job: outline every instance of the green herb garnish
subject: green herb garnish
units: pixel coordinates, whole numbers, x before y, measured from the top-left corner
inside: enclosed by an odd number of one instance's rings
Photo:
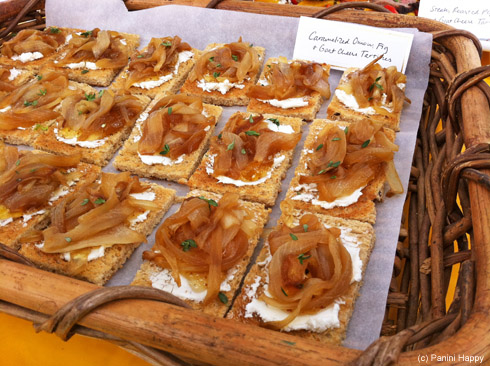
[[[193,239],[190,239],[183,241],[181,244],[183,251],[186,252],[190,250],[192,248],[197,248],[197,244],[196,243]]]
[[[348,133],[348,127],[345,127],[344,132],[346,136]]]
[[[56,27],[50,27],[50,33],[55,34],[56,34],[60,33],[60,29]]]
[[[38,95],[43,96],[47,94],[47,89],[40,89]]]
[[[37,100],[31,101],[26,101],[28,100],[24,101],[24,106],[35,106],[39,103],[38,102]]]
[[[326,172],[326,171],[327,170],[323,169],[319,171],[318,174],[319,175],[320,175]]]
[[[218,203],[215,201],[211,199],[207,199],[203,196],[200,196],[199,199],[201,199],[207,202],[209,206],[210,209],[212,207],[210,206],[218,207]]]
[[[89,70],[87,69],[84,70],[83,71],[82,69],[81,74],[85,74],[89,72]]]
[[[218,72],[214,72],[213,75],[214,78],[216,78],[220,76],[220,73]]]
[[[165,41],[160,44],[166,47],[171,47],[172,43],[169,41]]]
[[[169,107],[168,110],[168,115],[171,115],[172,113],[172,107]]]
[[[80,34],[80,35],[84,37],[88,37],[92,35],[92,31],[87,31]]]
[[[170,149],[169,145],[167,143],[166,145],[165,143],[164,148],[162,151],[161,150],[159,154],[161,155],[165,155],[169,153]]]
[[[370,139],[369,139],[365,141],[364,141],[362,145],[361,144],[361,148],[365,148],[369,145],[370,141]]]
[[[260,136],[260,133],[257,132],[252,130],[248,130],[250,131],[245,131],[245,134],[249,136]]]
[[[96,94],[95,93],[91,93],[89,94],[85,93],[85,98],[87,101],[91,101],[95,100],[96,96]]]
[[[228,303],[228,299],[226,295],[223,292],[219,292],[218,296],[220,301],[224,304],[226,305]]]
[[[241,150],[241,154],[246,155],[246,151],[243,147]]]
[[[94,202],[96,204],[102,204],[106,202],[105,199],[101,198],[97,198]]]
[[[16,161],[15,165],[18,166],[19,166],[20,162],[20,159]]]
[[[291,238],[295,241],[299,240],[298,239],[298,237],[292,233],[289,234]]]
[[[141,58],[145,56],[142,55],[137,55],[137,58]]]
[[[369,87],[369,88],[370,93],[374,88],[375,87],[382,91],[383,91],[383,86],[377,82],[381,79],[381,76],[380,76],[376,78],[374,83]]]
[[[319,144],[316,149],[316,151],[321,150],[319,149],[323,148],[324,145],[323,144]]]
[[[210,62],[214,62],[214,56],[212,57],[210,57],[209,60]]]
[[[217,136],[220,141],[222,138],[222,133],[221,133]]]
[[[34,169],[30,169],[30,173],[33,173],[37,171],[37,168],[32,168]]]
[[[286,297],[288,297],[288,295],[285,290],[281,287],[281,290]]]
[[[278,126],[280,125],[280,121],[276,118],[270,118],[267,120],[269,120],[273,123]]]
[[[284,343],[292,346],[296,344],[297,343],[289,341],[283,340],[281,341]]]
[[[339,165],[340,167],[341,161],[334,162],[330,161],[327,167],[330,167],[337,168]]]
[[[41,125],[42,124],[36,124],[34,129],[37,130],[41,129],[42,131],[46,131],[50,128],[49,127]]]
[[[304,232],[307,232],[309,227],[308,224],[304,224],[303,226]]]
[[[331,140],[333,141],[338,141],[342,139],[338,137],[337,137],[336,137]]]
[[[308,259],[311,258],[311,255],[308,255],[308,256],[303,253],[301,254],[297,257],[301,265],[303,265],[303,261]]]
[[[69,237],[65,237],[65,241],[69,243],[70,242],[73,240]]]
[[[86,205],[89,201],[89,199],[87,198],[85,199],[81,202],[81,206],[82,206]]]
[[[98,94],[98,97],[101,98],[104,93],[105,90],[100,90]]]
[[[232,55],[232,59],[235,61],[238,61],[238,56],[236,55]]]
[[[334,175],[330,177],[330,179],[334,179],[338,178]]]
[[[37,75],[37,80],[40,80],[44,77],[42,75]]]
[[[227,146],[227,151],[231,150],[233,149],[235,145],[235,141],[234,141]]]
[[[254,122],[253,116],[251,114],[249,117],[249,122],[253,124]]]

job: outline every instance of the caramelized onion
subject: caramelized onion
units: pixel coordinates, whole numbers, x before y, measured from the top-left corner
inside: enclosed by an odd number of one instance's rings
[[[66,32],[57,28],[52,27],[44,29],[44,31],[29,29],[21,30],[15,37],[8,41],[3,43],[0,53],[2,55],[10,58],[14,56],[29,52],[39,52],[43,54],[43,56],[47,56],[53,53],[61,46],[65,43],[66,37]]]
[[[36,124],[52,120],[60,116],[58,112],[54,111],[54,108],[61,103],[62,99],[74,93],[74,91],[68,88],[68,79],[64,73],[54,72],[48,72],[21,86],[16,87],[11,93],[6,95],[0,99],[0,110],[9,107],[11,108],[0,114],[0,129],[9,130],[17,129],[18,127],[27,128],[34,126]]]
[[[97,94],[85,94],[80,91],[76,94],[69,96],[62,101],[61,113],[64,118],[60,126],[62,128],[67,128],[72,131],[76,131],[78,140],[97,139],[103,138],[111,135],[123,129],[124,127],[132,125],[144,108],[143,102],[135,96],[127,94],[115,94],[110,89]]]
[[[44,245],[41,250],[47,253],[62,253],[85,248],[103,246],[107,247],[117,244],[130,244],[145,241],[145,236],[130,228],[128,224],[131,217],[136,213],[145,211],[146,209],[157,210],[158,206],[150,201],[142,201],[130,196],[130,194],[144,191],[138,179],[126,173],[114,174],[102,173],[101,183],[93,183],[87,186],[75,195],[65,200],[51,212],[51,226],[43,231]]]
[[[136,83],[167,73],[171,72],[177,63],[179,58],[179,53],[185,51],[190,51],[193,49],[186,43],[181,41],[181,37],[175,36],[176,37],[152,38],[146,50],[143,52],[138,51],[131,56],[131,61],[128,68],[127,78],[125,84],[125,88],[127,89]]]
[[[127,63],[128,57],[128,47],[122,41],[123,37],[116,32],[103,30],[96,28],[90,31],[79,34],[74,34],[67,47],[67,54],[58,61],[57,66],[66,66],[71,63],[90,62],[94,62],[98,68],[110,69],[114,68],[116,69],[124,67]]]
[[[330,97],[329,73],[330,69],[329,65],[315,63],[295,60],[290,63],[284,62],[273,63],[269,65],[270,67],[265,69],[265,73],[266,85],[261,85],[259,80],[259,84],[252,87],[247,94],[250,97],[263,100],[267,100],[274,99],[281,100],[298,97],[308,96],[313,92],[317,92],[321,95],[326,98]]]
[[[258,72],[260,65],[258,54],[256,50],[247,42],[242,42],[241,37],[237,42],[231,43],[204,53],[197,61],[193,69],[189,75],[189,81],[194,81],[203,79],[207,81],[215,81],[222,82],[227,80],[233,83],[238,83],[243,82],[245,78]]]
[[[352,264],[350,255],[340,241],[340,231],[336,229],[326,229],[313,214],[305,214],[300,220],[298,225],[292,228],[285,225],[281,225],[270,233],[268,240],[272,257],[269,267],[269,280],[268,289],[270,296],[262,295],[261,299],[270,305],[288,312],[288,316],[281,321],[269,322],[269,326],[275,329],[284,328],[300,314],[316,312],[332,304],[334,300],[348,291],[352,275]]]
[[[9,81],[11,70],[6,68],[0,68],[0,92],[10,92],[14,90],[15,88],[14,81],[10,80]]]
[[[227,193],[217,202],[200,197],[190,198],[184,201],[179,211],[164,221],[157,231],[155,239],[155,245],[152,250],[144,252],[143,258],[154,262],[161,267],[171,269],[176,283],[180,286],[180,274],[199,273],[203,276],[207,275],[207,294],[204,301],[207,303],[215,299],[218,295],[221,283],[227,271],[238,263],[247,252],[250,236],[247,232],[256,232],[257,226],[253,220],[253,213],[246,210],[238,200],[238,195],[233,193]]]
[[[286,133],[272,131],[262,115],[248,116],[240,113],[236,113],[231,117],[222,133],[217,137],[213,137],[211,144],[213,150],[216,154],[214,159],[213,176],[225,176],[246,181],[255,181],[267,174],[273,164],[274,156],[280,152],[293,149],[301,138],[299,133],[286,134]]]
[[[189,154],[195,151],[199,147],[206,135],[206,130],[216,122],[216,118],[213,116],[206,117],[203,113],[203,104],[200,98],[180,94],[178,95],[170,95],[160,99],[150,111],[148,117],[145,121],[142,128],[142,136],[138,143],[138,153],[148,155],[159,154],[170,158],[175,159],[184,154]]]
[[[331,125],[324,128],[319,134],[313,147],[315,151],[310,156],[307,163],[311,175],[300,177],[300,184],[316,184],[320,200],[332,202],[339,198],[351,195],[358,189],[366,186],[377,176],[384,172],[391,189],[390,194],[397,194],[403,192],[402,186],[393,164],[394,152],[398,150],[398,146],[389,140],[381,124],[365,119],[358,122],[352,123],[348,126],[347,133],[337,126]]]
[[[374,107],[377,113],[382,114],[399,113],[402,109],[405,101],[411,103],[409,99],[405,97],[404,89],[400,84],[406,85],[406,76],[397,70],[395,66],[391,66],[387,68],[382,68],[377,62],[378,58],[362,69],[354,71],[346,75],[345,79],[339,84],[338,89],[345,91],[346,93],[354,96],[360,108]],[[392,112],[381,107],[389,106]]]
[[[22,213],[30,209],[44,207],[49,201],[54,191],[62,185],[66,185],[66,182],[60,179],[61,173],[65,173],[67,169],[75,167],[78,163],[80,159],[80,155],[60,156],[43,153],[35,154],[29,151],[19,153],[15,147],[7,147],[3,145],[0,150],[4,158],[0,164],[0,204],[5,206],[12,213],[18,212]]]

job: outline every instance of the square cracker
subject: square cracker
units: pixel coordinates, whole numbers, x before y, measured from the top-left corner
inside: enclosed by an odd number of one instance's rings
[[[177,93],[181,87],[195,63],[196,58],[200,56],[201,52],[196,49],[192,49],[193,57],[179,65],[177,72],[170,70],[163,70],[158,73],[156,77],[146,80],[143,82],[152,81],[152,80],[157,81],[160,77],[172,74],[173,72],[174,76],[169,80],[164,82],[160,85],[152,87],[145,87],[131,86],[127,91],[132,94],[142,94],[152,98],[163,93]],[[110,86],[110,89],[119,90],[125,89],[125,83],[127,78],[129,63],[121,72]],[[146,47],[140,52],[143,53],[148,48]],[[135,53],[130,57],[135,57]]]
[[[25,69],[30,71],[36,73],[43,67],[48,63],[52,62],[56,58],[58,57],[60,52],[63,52],[64,48],[68,45],[68,42],[64,42],[66,43],[60,46],[51,54],[41,58],[31,61],[27,61],[23,62],[19,60],[14,60],[5,56],[0,55],[0,65],[22,69]],[[68,36],[76,32],[76,29],[57,27],[48,27],[44,30],[47,31],[52,28],[57,28],[63,33]],[[41,29],[40,32],[44,32]]]
[[[273,114],[292,117],[301,118],[308,121],[313,120],[320,109],[324,98],[317,92],[313,91],[310,95],[305,97],[308,103],[306,106],[291,108],[283,108],[274,106],[266,102],[261,101],[251,97],[246,111],[265,114]],[[279,58],[269,58],[266,62],[263,70],[257,84],[261,84],[261,80],[265,80],[265,74],[268,65],[279,62]]]
[[[384,126],[396,131],[400,131],[401,110],[397,113],[391,113],[386,115],[376,114],[368,114],[362,113],[348,107],[340,101],[336,94],[334,93],[333,97],[327,109],[327,118],[331,120],[336,120],[354,122],[367,118],[371,119],[374,121],[382,123]],[[344,73],[338,85],[342,85],[347,83],[347,75],[358,69],[352,68],[348,68]]]
[[[92,70],[85,68],[75,68],[73,69],[66,66],[58,66],[57,63],[66,55],[67,51],[65,50],[64,52],[60,52],[56,59],[48,64],[48,67],[53,69],[66,71],[70,80],[73,80],[78,82],[96,86],[108,86],[113,80],[116,75],[120,72],[123,67],[115,69],[109,68],[104,68]],[[139,35],[120,32],[114,32],[121,35],[126,43],[126,47],[128,52],[128,57],[139,45],[140,39]],[[83,31],[77,29],[78,33]]]
[[[113,163],[114,167],[122,171],[128,171],[142,177],[151,177],[173,181],[185,184],[192,173],[196,168],[209,145],[209,141],[214,131],[215,125],[210,127],[200,145],[195,151],[188,155],[184,155],[182,162],[168,165],[159,164],[149,165],[145,164],[138,155],[137,147],[137,143],[142,134],[142,127],[145,121],[148,117],[148,113],[161,98],[156,97],[150,104],[137,121],[130,136],[116,157]],[[203,111],[209,116],[214,116],[218,122],[223,110],[221,107],[205,104],[203,104]]]
[[[221,291],[228,299],[227,305],[223,303],[218,299],[206,305],[202,303],[190,300],[184,299],[192,308],[199,310],[205,313],[220,317],[223,317],[231,304],[232,300],[236,293],[251,257],[259,240],[263,227],[266,223],[271,210],[266,208],[261,204],[243,201],[240,201],[249,212],[253,212],[253,219],[259,226],[254,234],[249,240],[249,246],[246,254],[235,266],[228,271],[228,275],[233,274],[228,281],[231,290]],[[152,287],[151,277],[158,274],[164,270],[150,261],[144,261],[140,269],[133,280],[132,285]],[[221,196],[217,194],[199,190],[193,190],[185,197],[198,197],[202,196],[206,198],[218,201]]]
[[[278,195],[281,189],[281,182],[284,178],[288,169],[291,165],[294,149],[282,151],[285,158],[277,168],[272,170],[271,177],[264,182],[256,185],[237,186],[233,184],[220,183],[216,178],[207,173],[207,167],[211,165],[214,158],[215,152],[212,146],[205,155],[201,163],[189,180],[187,184],[193,189],[206,189],[206,190],[219,193],[232,192],[238,193],[242,199],[262,203],[268,206],[273,206]],[[275,118],[279,120],[281,124],[288,125],[292,127],[296,133],[301,133],[302,120],[297,118],[286,117],[271,115],[264,115],[264,119]],[[241,114],[245,119],[253,115],[252,113],[236,112],[236,114]]]
[[[47,130],[39,134],[31,144],[37,149],[43,150],[62,155],[67,155],[77,153],[81,153],[81,160],[101,166],[105,166],[113,156],[129,135],[134,124],[125,126],[119,131],[106,137],[102,145],[95,147],[84,147],[76,145],[72,145],[59,140],[57,137],[58,123],[52,123]],[[135,95],[140,100],[143,106],[143,110],[150,101],[148,97],[141,95]],[[78,84],[83,86],[83,90],[87,93],[97,93],[97,90],[85,84]],[[63,121],[60,118],[59,122]]]
[[[61,253],[45,253],[33,243],[28,243],[21,246],[20,253],[41,268],[50,271],[73,277],[100,285],[105,284],[119,268],[121,268],[140,243],[128,244],[117,244],[105,249],[104,255],[89,262],[84,262],[80,267],[74,260],[66,261]],[[134,225],[134,229],[146,236],[150,234],[154,228],[160,221],[173,202],[175,195],[175,191],[153,183],[146,183],[142,186],[146,186],[154,192],[156,196],[155,201],[161,208],[156,211],[151,211],[147,216],[145,220]]]
[[[259,74],[258,72],[253,75],[249,75],[249,78],[244,80],[242,84],[244,87],[240,89],[234,87],[232,88],[224,94],[215,90],[209,91],[205,91],[197,86],[197,80],[193,82],[187,79],[180,90],[183,94],[198,96],[202,98],[203,102],[211,104],[227,106],[246,105],[249,103],[249,97],[246,95],[249,89],[254,85],[258,78]],[[264,47],[254,46],[252,47],[257,51],[259,58],[259,62],[262,63],[265,56],[265,51]],[[205,54],[215,48],[223,46],[225,44],[218,44],[214,43],[207,46],[200,57],[205,57]]]
[[[348,126],[349,122],[339,121],[333,121],[322,119],[316,119],[312,123],[301,154],[300,160],[290,184],[286,197],[285,202],[290,205],[296,208],[343,218],[364,221],[374,224],[376,219],[376,212],[374,200],[381,200],[383,195],[384,190],[385,176],[384,172],[377,175],[375,179],[362,190],[362,194],[358,201],[346,207],[334,207],[327,210],[318,204],[314,204],[310,201],[307,202],[294,198],[298,196],[298,192],[304,191],[299,182],[300,175],[309,175],[309,170],[306,165],[309,153],[313,153],[318,144],[316,142],[318,134],[325,128],[329,128],[335,125],[344,128]],[[384,128],[384,131],[393,142],[396,136],[392,130]]]
[[[258,314],[247,314],[246,306],[254,299],[260,296],[264,291],[264,286],[267,282],[268,274],[268,263],[270,256],[269,243],[265,242],[263,247],[257,258],[255,263],[245,278],[240,294],[236,298],[232,308],[227,314],[227,318],[234,319],[246,323],[265,326]],[[346,294],[342,296],[338,316],[339,322],[338,327],[332,327],[322,332],[314,332],[307,330],[296,330],[287,332],[290,334],[327,343],[340,345],[345,337],[349,321],[353,311],[355,302],[362,284],[362,280],[358,282],[352,282]],[[348,220],[315,213],[318,218],[327,228],[334,227],[341,229],[342,236],[346,235],[359,249],[359,256],[362,263],[362,275],[364,272],[375,242],[374,230],[370,224],[352,220]],[[281,215],[280,221],[290,226],[298,225],[299,219],[308,211],[294,210]]]
[[[100,167],[82,162],[78,164],[77,169],[68,173],[67,176],[68,181],[74,182],[68,187],[61,186],[58,190],[53,193],[52,201],[40,210],[30,210],[23,216],[13,219],[13,221],[0,227],[0,243],[17,250],[20,246],[19,239],[25,234],[32,230],[42,229],[49,221],[50,210],[60,202],[66,194],[70,195],[77,191],[83,186],[94,181],[100,172]]]

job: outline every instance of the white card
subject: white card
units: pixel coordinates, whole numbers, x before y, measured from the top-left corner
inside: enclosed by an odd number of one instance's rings
[[[485,51],[490,51],[490,2],[487,0],[446,0],[442,2],[439,0],[421,0],[419,7],[419,16],[429,18],[449,25],[455,28],[462,29],[469,31],[476,35],[480,40]]]
[[[383,59],[378,62],[384,67],[395,66],[404,74],[408,60],[413,39],[413,34],[406,33],[385,29],[342,22],[332,21],[307,17],[301,17],[299,22],[294,51],[293,58],[320,62],[329,64],[335,69],[344,70],[350,67],[362,68],[374,59],[383,54]]]

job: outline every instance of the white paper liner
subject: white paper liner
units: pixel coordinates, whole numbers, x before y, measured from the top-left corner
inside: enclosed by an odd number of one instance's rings
[[[266,48],[266,58],[279,56],[292,57],[298,22],[298,18],[274,16],[170,5],[129,13],[121,0],[86,0],[82,2],[70,2],[69,8],[63,0],[46,0],[47,25],[78,28],[90,30],[96,27],[138,34],[141,36],[141,47],[145,46],[152,37],[178,36],[195,48],[202,49],[211,42],[224,43],[236,41],[242,35],[243,40]],[[350,322],[344,346],[363,350],[372,342],[378,338],[385,312],[386,300],[391,279],[394,259],[405,195],[398,195],[377,204],[376,243],[364,277],[364,283]],[[415,37],[407,69],[407,83],[406,96],[412,100],[412,105],[406,105],[402,115],[401,131],[397,133],[396,143],[401,147],[395,155],[395,163],[406,193],[424,95],[428,82],[432,37],[415,29],[401,31],[415,33]],[[148,243],[141,245],[127,263],[109,282],[108,286],[129,284],[142,263],[141,253],[154,245],[154,232],[148,239]],[[276,202],[283,200],[299,160],[300,152],[310,125],[305,125],[302,139],[295,151],[293,165],[282,184],[282,192]],[[245,111],[246,107],[225,107],[223,115],[215,130],[215,134],[219,133],[230,115],[236,111]],[[148,180],[175,189],[181,197],[188,192],[188,188],[178,184],[154,180]],[[279,204],[275,205],[267,227],[273,227],[280,215]],[[340,78],[341,72],[332,70],[330,80],[332,93]],[[325,118],[328,100],[317,114],[318,118]],[[112,162],[102,170],[109,172],[117,172]],[[174,213],[181,205],[175,203],[165,217]]]

